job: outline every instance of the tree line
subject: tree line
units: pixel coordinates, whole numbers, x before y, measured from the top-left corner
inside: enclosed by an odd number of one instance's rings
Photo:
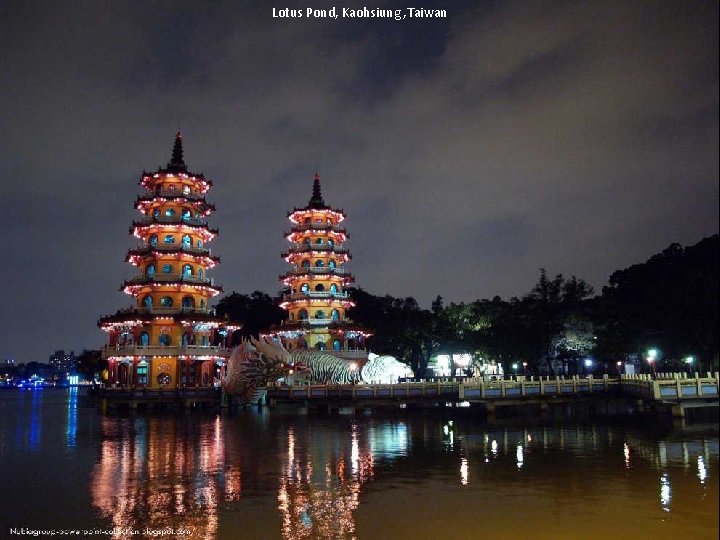
[[[549,275],[543,268],[536,283],[526,295],[505,300],[499,297],[446,304],[439,295],[428,309],[423,309],[413,297],[399,298],[388,295],[377,296],[359,287],[348,290],[357,306],[348,311],[348,318],[375,333],[367,342],[369,349],[380,354],[389,354],[408,364],[419,377],[425,374],[432,356],[437,354],[471,353],[475,359],[493,360],[503,364],[507,373],[513,363],[527,363],[527,372],[553,374],[576,370],[581,360],[591,358],[594,369],[612,371],[616,362],[637,361],[651,348],[660,351],[657,369],[683,369],[685,358],[692,356],[696,364],[708,369],[718,369],[718,234],[687,247],[673,244],[647,261],[613,273],[599,294],[583,279],[561,274]],[[234,339],[254,335],[282,322],[286,313],[278,307],[280,294],[274,298],[260,290],[247,295],[234,292],[222,298],[217,306],[217,314],[244,323]]]

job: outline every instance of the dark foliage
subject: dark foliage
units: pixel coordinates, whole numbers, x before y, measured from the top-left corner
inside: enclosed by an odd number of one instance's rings
[[[242,294],[235,292],[222,298],[217,305],[216,311],[219,316],[224,317],[236,322],[242,323],[242,328],[233,334],[233,344],[237,345],[242,338],[252,336],[257,337],[261,332],[279,324],[285,319],[285,313],[279,306],[279,298],[274,298],[261,291],[255,291],[249,295]]]
[[[645,262],[613,273],[601,295],[595,296],[592,287],[581,279],[560,274],[550,278],[543,269],[535,286],[523,297],[503,301],[500,297],[446,305],[439,295],[428,309],[422,309],[413,297],[396,298],[389,295],[376,296],[360,288],[349,289],[356,306],[348,311],[348,318],[375,333],[367,342],[370,349],[381,354],[389,354],[408,363],[419,377],[425,374],[431,356],[440,352],[449,354],[471,352],[476,358],[493,359],[504,364],[507,372],[513,362],[528,362],[528,372],[554,373],[562,365],[578,365],[579,359],[593,355],[600,365],[612,366],[616,361],[639,355],[651,347],[660,349],[668,368],[681,367],[680,359],[693,354],[704,367],[718,369],[718,239],[715,235],[687,248],[674,244]],[[217,307],[218,313],[245,324],[237,336],[255,335],[279,323],[285,317],[276,300],[257,290],[250,296],[234,293],[222,299]]]

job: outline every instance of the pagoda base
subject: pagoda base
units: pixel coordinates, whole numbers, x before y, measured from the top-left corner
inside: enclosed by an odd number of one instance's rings
[[[220,405],[221,393],[220,388],[210,387],[205,388],[197,387],[189,387],[173,389],[169,389],[138,387],[102,387],[97,394],[101,401],[101,407],[126,407],[132,410],[142,407],[170,406],[184,407],[211,406]]]

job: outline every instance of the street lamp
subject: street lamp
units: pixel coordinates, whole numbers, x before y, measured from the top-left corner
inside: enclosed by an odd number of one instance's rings
[[[616,363],[618,374],[621,374],[622,371],[621,370],[622,363],[621,361],[617,361]]]
[[[526,370],[528,363],[525,361],[522,362],[523,370],[523,375],[526,375]]]
[[[655,362],[658,358],[659,352],[657,349],[653,348],[648,350],[646,360],[650,366],[652,372],[654,376],[655,374]]]
[[[689,374],[692,374],[692,368],[694,361],[695,360],[693,356],[689,356],[685,358],[685,362],[688,366],[688,370]]]
[[[513,371],[515,376],[517,375],[518,364],[517,363],[513,363],[512,366]]]

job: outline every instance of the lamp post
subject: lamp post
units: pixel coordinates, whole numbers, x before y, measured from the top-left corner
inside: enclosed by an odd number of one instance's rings
[[[593,361],[589,358],[586,358],[584,361],[584,365],[586,369],[586,375],[592,372]]]
[[[527,374],[527,367],[528,363],[525,361],[522,362],[523,370],[523,375],[526,376]]]
[[[653,348],[647,351],[646,360],[650,366],[653,377],[656,373],[655,368],[655,362],[658,358],[659,352],[657,349]]]
[[[689,356],[685,358],[685,362],[688,366],[688,371],[690,375],[692,375],[693,367],[694,360],[695,360],[693,356]]]
[[[617,361],[616,363],[617,369],[619,375],[622,374],[622,363],[621,361]]]
[[[514,374],[515,378],[517,375],[518,364],[513,362],[512,367]]]

